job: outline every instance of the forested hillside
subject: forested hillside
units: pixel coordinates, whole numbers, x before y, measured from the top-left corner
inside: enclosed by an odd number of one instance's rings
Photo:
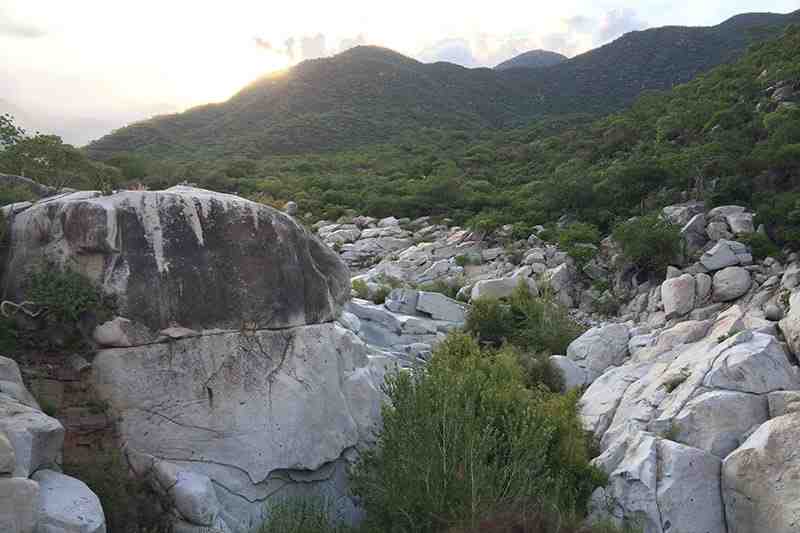
[[[90,156],[104,161],[120,153],[132,153],[150,158],[178,160],[241,157],[260,159],[271,156],[337,151],[395,141],[426,127],[463,131],[472,138],[480,130],[518,127],[545,116],[568,113],[604,114],[624,108],[644,90],[665,89],[692,79],[699,73],[739,56],[750,42],[777,35],[787,23],[800,20],[800,13],[785,15],[757,14],[741,15],[714,27],[667,27],[629,33],[607,45],[558,64],[537,69],[468,69],[448,63],[424,64],[383,48],[358,47],[333,57],[307,61],[283,73],[269,75],[252,83],[226,102],[199,107],[180,114],[159,117],[123,128],[89,145]]]

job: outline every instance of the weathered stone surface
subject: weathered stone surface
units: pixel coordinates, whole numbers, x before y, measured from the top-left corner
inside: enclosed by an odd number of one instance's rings
[[[745,268],[732,266],[720,270],[714,274],[712,286],[713,300],[724,302],[734,300],[747,293],[752,283],[750,274]]]
[[[787,414],[800,412],[800,390],[795,391],[776,391],[768,394],[769,415],[771,419]]]
[[[424,313],[430,316],[435,320],[441,320],[459,323],[463,323],[466,315],[466,310],[465,306],[456,301],[449,298],[442,294],[430,292],[420,291],[416,307],[417,311]]]
[[[39,512],[39,519],[36,531],[40,533],[106,533],[105,516],[99,499],[82,481],[51,470],[39,470],[31,478],[38,483],[40,491]]]
[[[694,308],[696,291],[695,277],[690,274],[684,274],[677,277],[664,281],[661,286],[661,295],[667,319],[686,315]]]
[[[711,272],[731,266],[739,264],[739,260],[734,252],[729,245],[729,241],[721,240],[709,250],[703,254],[700,260],[701,264]]]
[[[388,295],[384,304],[387,309],[395,313],[412,314],[416,313],[420,292],[412,289],[399,288],[397,289],[393,289]]]
[[[790,307],[786,317],[779,322],[779,326],[781,331],[785,337],[790,349],[796,356],[800,356],[800,290],[796,290],[790,297]]]
[[[673,420],[676,441],[707,451],[720,458],[724,458],[741,444],[749,431],[760,425],[769,418],[767,399],[763,396],[723,390],[715,390],[700,395],[689,402]]]
[[[161,487],[171,498],[177,510],[184,519],[190,523],[202,526],[213,526],[221,510],[212,482],[207,476],[194,472],[183,470],[176,465],[167,461],[159,461],[155,466],[154,470],[157,480]]]
[[[290,217],[270,207],[233,196],[179,185],[162,192],[124,191],[108,196],[90,193],[77,193],[41,201],[16,216],[10,228],[11,242],[3,294],[19,302],[24,291],[24,281],[29,272],[43,261],[80,271],[117,299],[120,314],[158,331],[175,322],[194,329],[237,328],[244,322],[257,322],[262,328],[280,328],[331,321],[338,315],[350,292],[349,277],[345,266],[336,254]]]
[[[646,533],[666,533],[670,531],[692,533],[726,533],[725,520],[720,490],[720,459],[704,451],[656,437],[646,432],[636,431],[620,439],[593,462],[597,466],[609,474],[609,486],[596,490],[592,497],[593,518],[609,516],[620,521],[624,517],[632,521]]]
[[[733,205],[729,205],[725,206],[719,206],[712,209],[706,214],[709,219],[724,219],[731,215],[742,213],[746,211],[745,207]]]
[[[287,494],[292,489],[282,472],[307,472],[315,477],[315,486],[343,492],[346,477],[333,476],[333,470],[347,450],[371,442],[379,420],[382,397],[379,388],[386,366],[374,364],[365,345],[352,333],[332,323],[283,330],[221,333],[135,348],[102,350],[94,361],[95,389],[120,419],[119,428],[127,451],[160,460],[169,460],[188,472],[205,475],[218,487],[223,518],[232,531],[245,533],[250,514],[262,516],[265,500]]]
[[[16,468],[13,474],[17,477],[27,477],[35,471],[41,468],[56,466],[60,465],[64,434],[64,429],[59,421],[46,415],[37,408],[28,406],[4,395],[0,395],[0,432],[4,433],[14,448],[16,460]]]
[[[516,278],[511,277],[507,278],[490,279],[478,281],[473,287],[471,293],[471,299],[475,300],[479,298],[504,298],[509,297],[520,284],[526,285],[531,293],[538,294],[538,290],[535,282],[529,278]]]
[[[706,305],[709,301],[711,296],[712,282],[712,278],[707,274],[703,273],[695,274],[695,284],[696,288],[695,303],[696,306]]]
[[[16,467],[16,462],[15,451],[5,434],[0,433],[0,476],[13,474]]]
[[[800,524],[800,457],[797,446],[800,441],[800,413],[792,413],[768,421],[752,434],[742,446],[725,458],[722,471],[722,483],[729,533],[749,533],[760,531],[775,533],[796,533]]]
[[[39,517],[39,500],[40,496],[39,485],[34,481],[28,479],[15,477],[16,478],[0,478],[0,530],[4,533],[37,533],[36,527]]]
[[[150,342],[154,339],[153,333],[145,326],[134,322],[124,317],[117,317],[96,327],[93,334],[93,339],[98,345],[106,347],[128,347],[140,345]]]
[[[740,213],[729,214],[725,218],[732,232],[736,235],[743,235],[753,233],[755,230],[753,223],[753,214],[744,212]]]
[[[630,337],[627,325],[612,324],[604,326],[592,328],[572,342],[568,347],[566,356],[577,363],[577,365],[586,369],[588,384],[593,381],[609,367],[621,364],[628,355],[628,341]]]
[[[586,370],[580,367],[572,360],[567,357],[558,355],[554,355],[549,358],[550,363],[559,370],[563,378],[564,384],[564,390],[567,391],[584,386],[587,381]]]

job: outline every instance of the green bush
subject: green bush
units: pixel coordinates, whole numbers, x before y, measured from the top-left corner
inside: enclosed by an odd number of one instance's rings
[[[390,286],[381,285],[375,292],[373,296],[372,301],[376,304],[381,304],[385,303],[386,299],[392,290]]]
[[[564,354],[570,342],[576,338],[583,332],[583,328],[570,317],[566,309],[547,293],[539,297],[532,295],[526,286],[519,286],[513,293],[507,304],[491,299],[479,299],[473,302],[467,314],[464,330],[474,335],[481,342],[498,347],[505,342],[511,343],[526,351],[553,354]]]
[[[551,354],[545,351],[523,351],[510,346],[505,349],[511,350],[516,356],[524,372],[524,380],[527,387],[532,388],[540,386],[546,387],[548,391],[556,393],[561,392],[564,388],[564,379],[561,371],[550,362],[549,358]]]
[[[588,464],[587,437],[577,417],[577,395],[552,395],[537,387],[532,390],[525,386],[523,370],[514,354],[504,351],[493,353],[484,352],[470,335],[454,333],[438,346],[426,368],[413,373],[404,372],[388,376],[385,391],[389,401],[383,411],[383,428],[374,449],[363,454],[354,470],[353,485],[365,508],[369,525],[382,532],[430,533],[456,528],[473,531],[484,518],[502,513],[518,513],[533,507],[551,505],[558,509],[582,509],[592,490],[604,482],[604,476]]]
[[[357,279],[352,281],[352,288],[358,298],[362,299],[369,300],[369,289],[367,283],[363,280]]]
[[[345,533],[353,530],[351,528],[332,523],[330,505],[321,499],[294,499],[279,502],[270,507],[269,519],[259,528],[258,533]]]
[[[584,223],[573,223],[558,232],[558,240],[559,246],[571,256],[576,262],[578,266],[582,266],[589,262],[597,253],[596,245],[600,242],[600,231],[595,225]]]
[[[761,233],[756,232],[738,238],[739,241],[749,246],[752,254],[757,259],[763,259],[768,257],[779,258],[781,255],[781,250],[768,236]]]
[[[3,206],[14,203],[28,201],[35,201],[37,197],[29,188],[23,185],[18,185],[2,184],[0,187],[0,206]]]
[[[52,268],[32,273],[28,281],[27,299],[47,308],[47,317],[58,324],[65,325],[76,324],[89,313],[93,313],[98,321],[108,317],[113,308],[113,302],[107,297],[85,277],[79,273],[68,270],[62,271]]]
[[[649,215],[639,217],[619,224],[614,228],[613,235],[614,240],[619,244],[625,257],[638,266],[653,273],[662,274],[668,265],[676,259],[681,250],[681,241],[678,227],[660,218],[657,212]]]
[[[419,291],[433,292],[442,294],[452,299],[456,299],[457,294],[463,285],[463,282],[457,281],[449,283],[441,280],[425,283],[418,287]]]

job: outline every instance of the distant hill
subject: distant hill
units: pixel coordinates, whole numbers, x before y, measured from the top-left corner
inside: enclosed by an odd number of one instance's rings
[[[384,48],[360,46],[329,58],[306,61],[282,73],[268,75],[253,82],[224,103],[201,106],[179,114],[161,116],[125,127],[90,144],[87,149],[91,157],[104,160],[118,153],[129,152],[155,158],[191,158],[248,157],[333,151],[389,141],[424,127],[468,131],[519,126],[544,115],[587,112],[601,114],[622,109],[644,91],[668,89],[714,67],[740,56],[750,43],[777,35],[787,24],[800,21],[800,10],[791,14],[742,14],[714,27],[667,27],[629,33],[609,44],[555,65],[537,68],[469,69],[448,63],[425,64]]]
[[[545,50],[532,50],[518,55],[495,66],[494,70],[503,70],[513,68],[536,68],[552,66],[567,60],[568,58],[562,54]]]

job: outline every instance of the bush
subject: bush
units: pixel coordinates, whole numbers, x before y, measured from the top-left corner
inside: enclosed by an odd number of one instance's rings
[[[558,240],[559,246],[571,256],[580,268],[591,260],[597,253],[596,245],[600,242],[600,232],[598,228],[592,224],[582,223],[573,223],[558,232]]]
[[[613,232],[613,238],[621,247],[623,253],[626,258],[641,268],[661,275],[668,265],[675,260],[680,252],[681,241],[678,227],[660,218],[658,214],[654,213],[627,221],[617,225]]]
[[[68,270],[62,271],[52,268],[32,273],[28,281],[27,299],[47,308],[47,315],[49,319],[61,325],[73,325],[86,318],[86,314],[94,314],[98,321],[108,317],[113,308],[113,302],[107,297],[85,277],[79,273]]]
[[[331,518],[330,505],[320,499],[294,500],[286,500],[273,505],[270,509],[270,518],[259,528],[258,533],[345,533],[352,530],[350,528],[332,523]]]
[[[583,328],[570,317],[567,310],[546,293],[539,297],[533,296],[525,286],[520,286],[514,292],[506,305],[497,300],[479,299],[473,302],[466,316],[465,330],[473,335],[481,342],[498,347],[505,342],[509,342],[526,351],[553,354],[564,354],[568,345],[583,332]]]
[[[357,279],[352,281],[352,288],[358,298],[362,299],[369,300],[369,289],[367,283],[363,280]]]
[[[508,352],[485,353],[469,335],[454,333],[437,347],[428,366],[414,373],[404,372],[388,376],[385,391],[389,400],[383,411],[383,428],[374,449],[363,454],[354,470],[353,485],[365,508],[369,525],[382,532],[407,532],[422,533],[444,531],[453,527],[468,531],[475,530],[484,518],[504,513],[520,513],[532,507],[552,505],[558,509],[582,509],[592,490],[604,482],[604,476],[588,464],[587,439],[576,416],[577,396],[555,396],[538,389],[525,388],[523,371],[514,355]]]
[[[511,346],[505,349],[512,350],[523,369],[525,385],[529,388],[534,388],[540,386],[546,387],[548,391],[556,393],[561,392],[564,388],[564,379],[561,371],[550,362],[549,358],[551,354],[547,352],[539,351],[522,351]]]
[[[454,281],[450,283],[440,280],[435,281],[423,284],[418,287],[419,291],[433,292],[442,294],[452,299],[456,299],[457,294],[464,284],[458,281]]]
[[[761,233],[756,232],[751,234],[743,236],[738,239],[743,243],[749,246],[752,254],[757,259],[764,259],[768,257],[779,258],[781,255],[781,250],[768,236]]]
[[[375,292],[373,296],[372,301],[376,304],[381,304],[385,303],[386,299],[392,290],[390,286],[381,285]]]
[[[126,461],[118,449],[114,448],[97,453],[87,462],[64,465],[64,473],[79,479],[88,485],[100,500],[105,515],[108,531],[115,533],[167,533],[171,529],[167,526],[168,518],[160,509],[157,503],[158,499],[146,481],[132,477],[128,469]]]

